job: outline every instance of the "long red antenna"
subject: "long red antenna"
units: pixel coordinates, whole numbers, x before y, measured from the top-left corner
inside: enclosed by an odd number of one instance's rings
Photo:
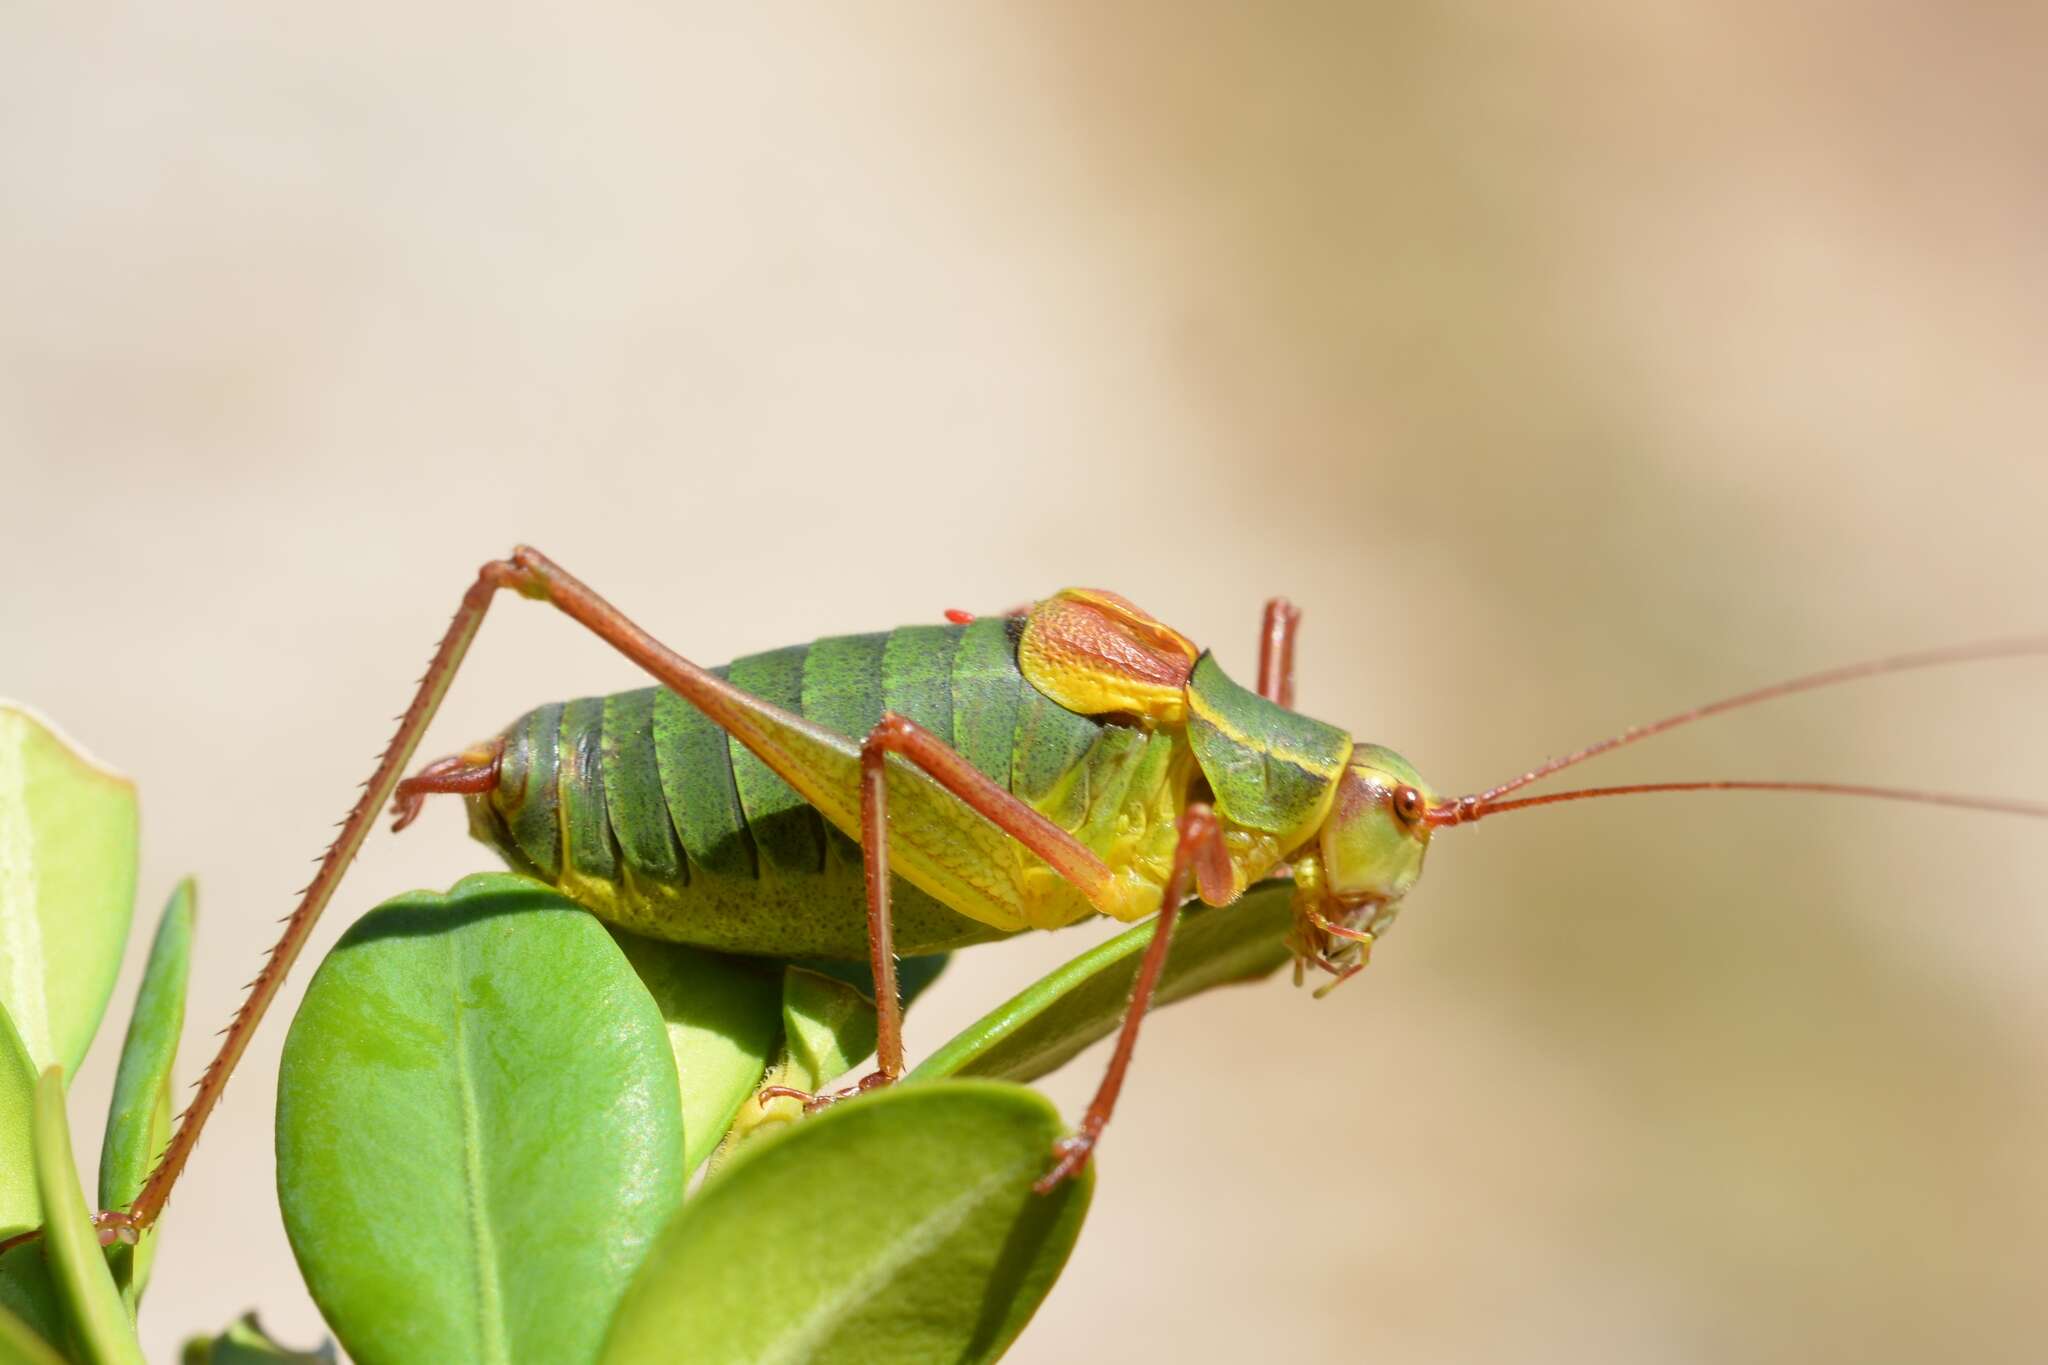
[[[1915,789],[1819,782],[1762,780],[1700,780],[1625,785],[1580,789],[1492,803],[1472,796],[1433,807],[1427,817],[1433,826],[1465,824],[1501,812],[1594,798],[1645,794],[1714,791],[1757,791],[1823,794],[1891,800],[2048,819],[2048,804],[1999,798],[1990,798]]]
[[[1461,808],[1505,809],[1495,804],[1498,798],[1593,757],[1704,718],[1768,700],[1869,677],[1966,662],[2048,653],[2048,634],[1977,642],[1881,658],[1825,670],[1738,694],[1627,729],[1618,734],[1542,764],[1513,779],[1456,803]]]

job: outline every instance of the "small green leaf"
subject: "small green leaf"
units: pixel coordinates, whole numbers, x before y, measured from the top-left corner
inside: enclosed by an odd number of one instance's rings
[[[828,975],[807,967],[791,965],[783,971],[780,1044],[774,1061],[762,1079],[761,1088],[784,1087],[815,1094],[875,1051],[878,1025],[873,999],[839,975]],[[733,1119],[713,1169],[728,1159],[739,1143],[803,1118],[802,1102],[789,1095],[743,1105]]]
[[[1040,1197],[1030,1186],[1048,1167],[1061,1120],[1046,1100],[1022,1088],[988,1081],[879,1091],[835,1106],[813,1119],[746,1146],[664,1230],[613,1322],[603,1358],[610,1365],[640,1365],[685,1360],[697,1365],[757,1362],[985,1361],[997,1358],[1028,1322],[1068,1258],[1090,1199],[1091,1174]]]
[[[873,1000],[845,982],[794,966],[785,971],[782,1007],[783,1027],[795,1079],[788,1083],[814,1091],[843,1075],[874,1053],[877,1039],[877,1012]]]
[[[219,1336],[188,1338],[181,1351],[181,1365],[334,1365],[336,1355],[332,1342],[327,1342],[314,1351],[297,1351],[276,1343],[260,1324],[254,1312],[245,1314]]]
[[[110,996],[119,968],[134,900],[138,822],[134,784],[94,763],[28,711],[0,704],[0,995],[37,1070],[56,1063],[72,1076],[84,1056]]]
[[[915,1067],[906,1079],[914,1081],[970,1075],[1026,1082],[1049,1073],[1120,1025],[1142,954],[1152,938],[1153,922],[1146,922],[1085,952],[989,1013]],[[1285,940],[1292,923],[1290,882],[1267,882],[1251,888],[1236,904],[1218,908],[1192,907],[1182,913],[1154,1001],[1154,1009],[1220,985],[1264,978],[1291,959]]]
[[[287,1231],[312,1295],[357,1365],[415,1361],[580,1362],[594,1357],[609,1317],[646,1248],[683,1196],[682,1125],[675,1061],[659,1011],[617,945],[592,916],[527,878],[497,874],[466,878],[445,896],[419,892],[379,907],[350,929],[316,974],[286,1040],[280,1073],[277,1127],[279,1195]]]
[[[98,1185],[100,1208],[123,1209],[137,1196],[168,1138],[172,1069],[185,1012],[186,991],[196,907],[194,883],[189,878],[176,888],[161,915],[122,1051],[102,1146]],[[136,1246],[118,1244],[108,1250],[108,1261],[132,1313],[139,1300],[155,1250],[156,1228],[149,1229]]]
[[[67,1365],[63,1359],[28,1323],[4,1306],[0,1304],[0,1359],[15,1365]]]
[[[77,1178],[65,1110],[65,1090],[62,1070],[54,1065],[44,1071],[37,1084],[35,1105],[35,1158],[39,1187],[46,1216],[44,1233],[45,1257],[69,1322],[71,1338],[88,1365],[142,1365],[143,1358],[128,1311],[111,1276]]]
[[[13,1025],[9,1011],[0,1004],[0,1240],[41,1226],[41,1204],[33,1163],[35,1066]]]
[[[760,1089],[783,1087],[816,1094],[875,1052],[878,1026],[870,971],[866,964],[804,959],[790,961],[783,974],[780,1040],[771,1063],[760,1081]],[[743,1141],[804,1118],[801,1102],[788,1095],[741,1105],[711,1162],[715,1170]],[[937,978],[949,960],[949,953],[904,959],[899,965],[899,990],[905,1011]]]
[[[651,995],[664,1020],[679,1079],[683,1121],[683,1163],[685,1174],[694,1171],[711,1153],[745,1101],[759,1083],[775,1051],[780,1019],[775,973],[726,955],[616,932],[614,937]]]

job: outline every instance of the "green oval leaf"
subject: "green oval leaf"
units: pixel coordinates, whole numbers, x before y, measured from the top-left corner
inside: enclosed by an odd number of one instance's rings
[[[169,1137],[172,1070],[184,1017],[191,945],[196,913],[196,888],[189,878],[176,887],[160,918],[123,1046],[101,1152],[98,1186],[100,1208],[123,1209],[136,1198]],[[108,1261],[132,1313],[146,1283],[155,1252],[156,1229],[151,1227],[136,1245],[117,1244],[108,1249]]]
[[[73,1076],[84,1056],[110,996],[118,972],[134,898],[138,821],[134,784],[89,759],[39,718],[20,708],[0,704],[0,995],[38,1071],[54,1063]]]
[[[62,1070],[52,1065],[39,1077],[35,1099],[35,1155],[38,1183],[45,1213],[45,1258],[69,1322],[71,1339],[88,1365],[142,1365],[143,1357],[126,1307],[108,1269],[76,1173],[65,1110],[65,1090]]]
[[[980,1076],[1026,1082],[1051,1072],[1120,1025],[1141,958],[1155,927],[1148,921],[1087,951],[1029,987],[969,1027],[912,1070],[906,1079],[916,1081],[958,1076]],[[1183,912],[1154,1001],[1154,1009],[1217,986],[1263,978],[1291,960],[1285,938],[1292,924],[1291,882],[1273,881],[1254,886],[1232,906],[1192,907]]]
[[[279,1195],[287,1231],[313,1297],[358,1365],[413,1361],[578,1362],[594,1357],[612,1309],[654,1235],[682,1198],[682,1130],[675,1062],[660,1013],[616,944],[594,917],[526,878],[497,874],[466,878],[446,896],[420,892],[383,905],[351,928],[320,968],[289,1031],[281,1064],[277,1124]]]
[[[751,1362],[993,1361],[1021,1331],[1057,1277],[1076,1239],[1092,1190],[1091,1174],[1040,1197],[1029,1187],[1047,1167],[1062,1124],[1049,1103],[1026,1089],[987,1081],[885,1090],[842,1103],[784,1132],[748,1144],[667,1227],[618,1311],[603,1358],[610,1365],[637,1365],[684,1360],[700,1365]]]
[[[680,1082],[684,1173],[692,1172],[713,1152],[743,1103],[752,1095],[775,1053],[781,1017],[776,975],[771,971],[712,952],[616,932],[614,936],[662,1014]]]

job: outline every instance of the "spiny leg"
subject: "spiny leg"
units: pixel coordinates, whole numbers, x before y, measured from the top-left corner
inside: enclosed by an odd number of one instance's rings
[[[1164,967],[1181,905],[1190,890],[1190,876],[1202,884],[1229,884],[1230,867],[1219,823],[1207,803],[1192,803],[1182,812],[1173,864],[1153,934],[1139,968],[1114,1051],[1097,1090],[1076,1133],[1055,1143],[1055,1165],[1033,1185],[1037,1193],[1047,1193],[1085,1166],[1113,1112],[1135,1049],[1139,1030]]]
[[[1294,700],[1294,665],[1295,641],[1301,616],[1300,610],[1283,598],[1276,597],[1265,603],[1260,640],[1260,657],[1257,694],[1284,707],[1292,708]]]
[[[589,589],[530,547],[517,547],[510,558],[486,563],[464,596],[388,746],[319,866],[226,1031],[220,1048],[203,1073],[194,1096],[135,1202],[125,1211],[103,1211],[95,1217],[104,1241],[134,1239],[157,1220],[232,1072],[382,807],[399,791],[401,775],[441,703],[498,589],[510,588],[527,597],[553,603],[647,669],[729,731],[747,722],[739,691],[660,644]],[[395,813],[402,824],[425,791],[486,783],[485,761],[475,751],[424,769]]]
[[[227,1029],[221,1047],[202,1074],[194,1096],[135,1202],[125,1211],[103,1211],[95,1217],[103,1241],[132,1240],[157,1220],[232,1072],[348,866],[366,838],[380,810],[393,795],[421,737],[434,716],[498,589],[509,586],[530,593],[528,573],[516,561],[487,562],[464,596],[390,742],[307,887]]]

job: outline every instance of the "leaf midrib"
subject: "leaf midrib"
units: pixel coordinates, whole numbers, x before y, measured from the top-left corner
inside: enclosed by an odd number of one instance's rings
[[[470,1054],[470,1031],[463,1026],[468,1007],[464,1004],[457,951],[448,955],[455,1035],[454,1064],[463,1134],[463,1174],[474,1258],[473,1278],[477,1288],[479,1344],[485,1360],[511,1365],[503,1310],[504,1298],[500,1278],[499,1255],[489,1216],[489,1199],[483,1158],[484,1144]]]
[[[925,1216],[892,1241],[888,1252],[871,1259],[865,1271],[823,1297],[776,1342],[769,1345],[761,1360],[775,1365],[808,1360],[845,1313],[870,1299],[903,1268],[927,1254],[960,1226],[991,1192],[1018,1182],[1026,1169],[1021,1163],[998,1170]]]

